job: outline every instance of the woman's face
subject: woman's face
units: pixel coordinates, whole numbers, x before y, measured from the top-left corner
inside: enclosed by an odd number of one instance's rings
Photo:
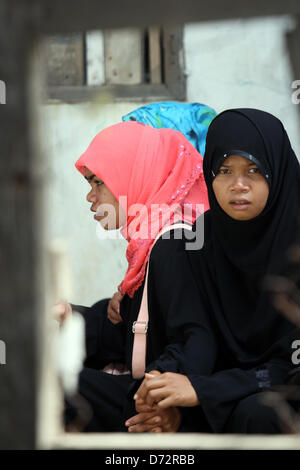
[[[220,206],[226,214],[236,220],[249,220],[259,215],[263,210],[267,201],[269,193],[269,185],[257,166],[254,163],[243,157],[238,155],[232,155],[226,159],[220,167],[212,185],[216,198]]]
[[[100,178],[99,178],[87,169],[85,169],[85,177],[90,184],[91,188],[85,199],[92,204],[90,209],[92,212],[96,212],[94,218],[101,223],[102,227],[106,230],[112,230],[120,228],[125,223],[125,216],[124,212],[116,198]]]

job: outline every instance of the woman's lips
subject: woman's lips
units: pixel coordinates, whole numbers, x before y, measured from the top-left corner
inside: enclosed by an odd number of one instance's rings
[[[100,210],[99,213],[97,210],[91,209],[90,210],[96,214],[93,217],[94,219],[99,220],[101,218],[103,218],[103,214]]]
[[[250,203],[249,201],[243,200],[237,200],[233,201],[230,201],[230,203],[231,207],[235,210],[245,210],[249,207]]]

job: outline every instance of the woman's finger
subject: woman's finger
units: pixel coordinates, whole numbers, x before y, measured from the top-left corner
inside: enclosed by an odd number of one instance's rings
[[[52,309],[52,314],[56,320],[60,322],[61,323],[72,313],[72,309],[71,305],[68,302],[62,301],[53,306]]]
[[[147,404],[146,404],[144,400],[137,399],[135,402],[135,407],[137,412],[141,413],[142,412],[150,412],[154,409]]]
[[[108,319],[114,324],[120,323],[122,320],[122,319],[119,315],[112,311],[109,311],[108,314]]]
[[[146,404],[147,404],[152,407],[157,404],[157,406],[159,401],[167,397],[169,394],[168,388],[167,387],[163,387],[163,388],[152,389],[148,392],[145,400]]]
[[[121,302],[122,298],[123,300],[123,296],[120,292],[116,292],[113,297],[114,298],[119,302]]]
[[[164,410],[171,407],[176,407],[177,405],[177,400],[173,395],[169,395],[164,398],[161,399],[157,404],[158,409],[162,409]]]
[[[163,429],[160,427],[156,427],[152,429],[148,432],[156,433],[159,433],[163,432]]]
[[[116,310],[119,311],[121,300],[122,302],[123,296],[124,295],[122,295],[118,292],[116,292],[112,297],[111,301],[112,301],[114,305],[114,308],[118,309]]]
[[[114,299],[111,299],[110,304],[111,308],[113,309],[115,313],[119,314],[120,312],[120,302]]]
[[[118,319],[114,316],[116,315],[114,311],[110,309],[108,309],[107,314],[108,318],[113,324],[117,324],[118,323]]]
[[[134,399],[140,398],[139,399],[145,400],[150,390],[161,387],[165,385],[165,380],[162,375],[158,375],[154,377],[152,374],[148,374],[146,373],[143,381],[136,393],[134,397]]]
[[[140,399],[138,400],[144,401],[145,398],[147,394],[146,381],[146,379],[144,379],[141,384],[134,396],[134,400]]]
[[[156,413],[154,412],[143,412],[136,415],[135,415],[130,418],[125,422],[125,426],[129,427],[137,424],[140,424],[157,417]],[[161,422],[161,417],[160,419],[153,422],[157,422],[155,423]]]
[[[114,324],[116,324],[123,321],[123,320],[120,314],[120,303],[123,297],[119,292],[116,292],[110,300],[108,304],[107,313],[108,319]]]
[[[129,427],[128,430],[130,432],[152,432],[156,427],[157,429],[157,423],[152,424],[147,422],[143,422]]]
[[[107,315],[109,320],[114,324],[118,323],[122,321],[123,321],[122,318],[119,313],[115,311],[112,307],[111,303],[109,303],[107,311]]]
[[[62,303],[61,303],[54,305],[52,308],[52,312],[54,316],[58,316],[58,317],[64,314],[65,312],[65,305]]]

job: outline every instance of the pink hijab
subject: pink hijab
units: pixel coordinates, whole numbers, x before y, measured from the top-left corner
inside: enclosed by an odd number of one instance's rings
[[[129,243],[126,253],[128,268],[124,279],[119,287],[119,291],[132,297],[143,281],[150,250],[156,237],[163,227],[167,226],[179,220],[192,224],[200,214],[209,209],[207,191],[203,175],[202,163],[203,158],[194,147],[180,132],[170,129],[158,129],[136,122],[124,122],[108,127],[96,135],[87,149],[76,162],[76,167],[84,176],[85,168],[100,178],[118,200],[126,215],[126,223],[122,228],[121,233]]]

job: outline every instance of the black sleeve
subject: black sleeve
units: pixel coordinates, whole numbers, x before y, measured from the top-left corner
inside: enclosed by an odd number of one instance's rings
[[[182,229],[172,230],[170,239],[159,239],[153,249],[150,258],[148,291],[150,300],[156,299],[155,309],[160,312],[161,317],[160,321],[163,322],[166,334],[166,345],[164,351],[157,360],[150,364],[147,370],[152,367],[164,372],[169,371],[185,373],[192,373],[211,374],[214,368],[217,352],[217,343],[211,327],[210,322],[198,290],[185,250],[185,238]],[[149,303],[149,316],[151,314]]]
[[[224,432],[224,428],[228,419],[239,401],[244,398],[250,395],[275,386],[284,384],[293,365],[289,362],[281,359],[273,359],[258,367],[245,370],[237,368],[217,372],[209,376],[197,375],[195,374],[187,375],[196,392],[202,409],[206,418],[214,432]]]
[[[111,362],[125,362],[124,341],[124,322],[113,325],[107,317],[107,307],[110,299],[104,299],[99,301],[90,307],[85,307],[76,305],[72,305],[72,309],[80,312],[83,316],[85,321],[86,339],[86,359],[84,365],[85,367],[100,368]]]
[[[167,345],[164,349],[163,353],[161,354],[157,360],[151,362],[146,368],[146,372],[150,372],[152,370],[157,370],[162,373],[166,372],[170,372],[179,373],[180,369],[180,363],[182,359],[183,355],[183,345],[179,343],[175,343],[173,344]]]

